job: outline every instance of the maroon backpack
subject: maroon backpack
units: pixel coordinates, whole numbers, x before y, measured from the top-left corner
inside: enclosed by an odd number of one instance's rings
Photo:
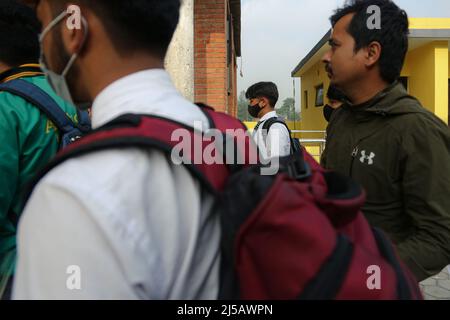
[[[195,157],[194,137],[201,138],[202,133],[184,125],[167,119],[145,115],[125,115],[86,136],[60,153],[52,163],[38,176],[36,182],[52,169],[68,159],[97,151],[115,148],[149,148],[161,150],[169,156],[178,142],[171,139],[174,129],[186,128],[192,137],[191,154],[182,154],[183,164],[209,191],[217,196],[217,208],[220,213],[222,230],[220,288],[219,299],[273,300],[284,299],[328,300],[333,299],[398,299],[405,300],[422,298],[417,282],[400,260],[390,242],[383,233],[370,227],[360,211],[365,199],[364,191],[351,180],[336,173],[324,171],[305,150],[280,160],[280,172],[272,176],[261,175],[262,164],[250,165],[251,156],[257,153],[244,126],[240,121],[204,106],[200,106],[210,122],[210,127],[219,129],[226,139],[231,139],[226,129],[240,129],[233,138],[235,142],[234,162],[240,157],[242,165],[206,164],[190,164]],[[202,151],[212,142],[202,142]],[[246,143],[238,144],[239,138]],[[224,150],[224,158],[229,157]]]

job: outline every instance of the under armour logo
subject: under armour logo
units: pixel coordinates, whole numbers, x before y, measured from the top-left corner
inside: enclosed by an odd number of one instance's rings
[[[368,157],[365,150],[363,151],[361,151],[361,155],[360,162],[364,164],[366,161],[367,160],[369,165],[373,165],[374,163],[374,159],[376,156],[376,154],[372,152],[371,152],[369,156]]]

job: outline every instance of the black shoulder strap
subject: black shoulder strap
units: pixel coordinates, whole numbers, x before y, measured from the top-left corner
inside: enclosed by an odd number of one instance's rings
[[[132,114],[125,114],[86,135],[82,139],[66,148],[50,161],[50,163],[38,173],[28,187],[25,198],[27,201],[34,188],[45,175],[58,166],[68,160],[95,152],[119,148],[153,148],[161,151],[170,156],[172,151],[172,147],[167,141],[167,137],[164,135],[159,138],[147,137],[139,128],[145,119],[149,119],[166,123],[179,128],[184,128],[190,131],[195,129],[186,126],[178,122],[155,116]],[[195,165],[190,166],[186,165],[190,171],[195,173],[195,176],[199,178],[210,190],[214,190],[196,169]],[[152,135],[158,136],[154,131]]]
[[[61,134],[69,133],[76,126],[53,99],[47,93],[37,86],[21,79],[15,79],[2,84],[0,84],[0,91],[4,91],[17,96],[34,105],[50,119],[56,126]],[[83,125],[82,130],[84,131],[90,129],[90,121],[85,117],[84,113],[79,113],[79,116],[82,120]],[[7,214],[9,219],[17,228],[18,220],[18,216],[14,213],[11,212]]]
[[[262,129],[268,133],[270,130],[270,129],[274,124],[279,123],[285,126],[289,132],[290,134],[290,130],[285,121],[278,117],[273,117],[264,122],[263,127]]]
[[[203,103],[196,103],[196,104],[199,108],[202,113],[204,114],[208,121],[210,129],[211,129],[215,128],[215,124],[214,121],[211,116],[207,111],[208,110],[214,111],[214,108],[211,107]]]
[[[387,261],[393,268],[397,277],[397,292],[399,300],[411,300],[413,296],[408,283],[407,278],[398,259],[396,255],[395,250],[391,243],[382,231],[376,228],[372,228],[373,234],[377,243],[379,251]],[[420,293],[416,293],[417,297],[421,295]]]
[[[34,188],[43,177],[54,168],[66,161],[66,160],[98,151],[107,150],[115,148],[153,148],[162,151],[168,156],[172,156],[173,149],[179,145],[179,141],[175,141],[172,137],[174,130],[181,129],[185,129],[192,135],[192,139],[188,139],[191,144],[195,143],[194,135],[202,135],[203,133],[194,128],[170,119],[156,116],[133,114],[126,114],[116,119],[102,127],[91,132],[78,141],[61,151],[44,169],[40,171],[27,187],[25,193],[25,200],[28,200]],[[204,163],[200,164],[195,164],[195,155],[196,149],[194,145],[191,145],[190,154],[177,153],[176,156],[181,157],[180,161],[202,184],[211,193],[215,194],[225,186],[225,177],[228,177],[230,170],[228,166],[220,163],[208,165]],[[216,127],[214,119],[210,118],[211,126]]]
[[[291,132],[288,126],[285,121],[278,117],[274,117],[267,120],[263,123],[262,131],[264,143],[267,145],[267,139],[270,129],[274,124],[278,123],[284,125],[288,131],[290,139],[291,145],[291,149],[293,149],[293,140]]]
[[[9,81],[0,85],[0,91],[5,91],[20,97],[37,107],[42,112],[53,122],[62,135],[71,132],[73,129],[78,127],[66,114],[59,106],[54,99],[43,90],[37,86],[31,83],[21,79],[18,79]],[[79,113],[80,121],[85,125],[87,121],[85,114]],[[79,128],[84,132],[87,129],[83,126]]]

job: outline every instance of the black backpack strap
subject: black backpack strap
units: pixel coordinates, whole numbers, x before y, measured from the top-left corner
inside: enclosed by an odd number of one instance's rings
[[[262,126],[262,131],[264,143],[267,144],[267,140],[268,134],[272,126],[277,123],[281,123],[287,127],[287,125],[280,119],[276,117],[274,117],[265,121]],[[288,129],[289,131],[289,128]]]
[[[78,123],[77,125],[80,130],[84,133],[90,132],[92,129],[90,116],[88,112],[83,110],[78,110],[80,109],[76,108],[77,112],[78,119]]]
[[[291,130],[288,126],[285,121],[280,118],[276,117],[274,117],[267,120],[263,123],[262,130],[264,144],[267,145],[267,139],[270,129],[274,124],[278,123],[284,125],[288,131],[290,139],[291,147],[291,154],[294,154],[298,152],[301,148],[300,144],[296,142],[292,136]]]
[[[21,79],[15,79],[2,84],[0,84],[0,91],[4,91],[19,97],[32,104],[47,116],[56,126],[62,136],[67,133],[71,132],[76,128],[78,128],[53,99],[47,93],[37,86],[31,83]],[[90,122],[89,115],[85,112],[79,112],[78,116],[82,124],[79,129],[83,132],[87,132],[90,128]],[[10,212],[8,215],[8,219],[12,222],[15,227],[17,227],[19,217],[14,213]]]
[[[193,128],[181,123],[168,119],[160,117],[147,115],[127,114],[116,119],[102,127],[93,131],[86,135],[80,140],[63,149],[45,168],[38,173],[28,186],[25,195],[25,202],[29,199],[34,188],[45,175],[58,166],[68,160],[95,152],[114,149],[135,148],[149,148],[161,151],[170,157],[174,147],[180,143],[172,140],[172,136],[173,130],[182,128],[187,130],[193,135],[203,134]],[[194,158],[193,154],[180,154],[182,163],[195,178],[212,194],[216,194],[225,186],[226,178],[229,174],[229,169],[226,165],[218,164],[209,165],[203,164],[194,164]],[[195,152],[195,146],[191,145],[191,152]],[[192,144],[195,139],[191,139]]]
[[[404,272],[396,255],[394,248],[388,239],[382,231],[376,228],[372,228],[373,233],[379,249],[381,254],[386,260],[393,268],[397,277],[397,292],[399,300],[411,300],[413,296],[409,285],[408,284],[408,279]],[[420,292],[417,296],[421,296]]]
[[[253,131],[253,135],[255,135],[263,123],[262,122],[258,122]]]
[[[83,125],[79,126],[73,122],[59,106],[54,99],[43,90],[37,86],[31,83],[21,79],[18,79],[9,81],[0,85],[0,91],[5,91],[20,97],[37,107],[42,112],[55,124],[61,135],[62,135],[72,132],[76,127],[83,132],[86,132],[90,127],[89,116],[84,112],[80,112],[78,115]]]
[[[196,103],[202,113],[204,114],[208,121],[210,129],[212,129],[216,128],[214,121],[211,116],[208,112],[207,110],[215,111],[213,110],[215,109],[203,103]]]
[[[330,256],[321,267],[317,274],[306,286],[304,290],[298,298],[300,300],[335,300],[344,282],[351,264],[354,248],[353,243],[343,235],[338,235],[335,248]]]

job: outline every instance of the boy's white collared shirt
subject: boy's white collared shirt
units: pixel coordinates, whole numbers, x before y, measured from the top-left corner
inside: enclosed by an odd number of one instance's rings
[[[21,220],[18,235],[18,258],[13,295],[15,299],[217,299],[219,272],[219,250],[220,232],[219,217],[212,212],[213,199],[188,172],[183,166],[176,166],[160,151],[144,151],[135,149],[103,151],[67,161],[48,174],[38,185],[26,207]],[[184,99],[175,89],[167,73],[162,70],[147,70],[130,75],[115,82],[105,89],[95,100],[92,111],[93,128],[97,128],[125,113],[152,114],[168,118],[193,126],[194,121],[200,121],[208,128],[208,121],[198,107]]]
[[[259,149],[262,156],[266,159],[277,157],[281,157],[288,156],[291,151],[291,140],[288,129],[282,124],[278,123],[273,124],[270,129],[267,135],[267,139],[268,140],[264,141],[263,130],[263,126],[266,121],[272,118],[278,118],[276,111],[272,111],[263,116],[258,123],[259,128],[255,134],[254,132],[254,139]]]

